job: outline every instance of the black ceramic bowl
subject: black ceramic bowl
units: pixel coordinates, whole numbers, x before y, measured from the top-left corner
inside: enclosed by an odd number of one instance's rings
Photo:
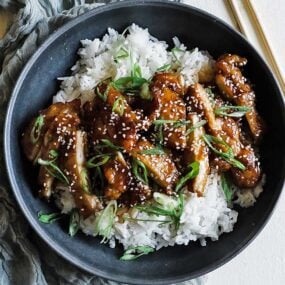
[[[75,19],[53,33],[28,62],[15,87],[8,111],[5,132],[5,150],[7,167],[12,187],[19,204],[30,223],[38,234],[57,252],[76,265],[99,276],[126,283],[145,284],[168,284],[189,279],[208,272],[227,262],[241,251],[261,230],[270,216],[281,192],[284,180],[284,154],[285,114],[283,98],[271,72],[257,52],[243,37],[217,18],[189,6],[174,4],[163,1],[130,1],[98,8]],[[121,31],[134,22],[146,28],[157,38],[171,42],[172,37],[176,35],[190,48],[198,47],[208,51],[215,57],[227,52],[236,53],[246,57],[248,61],[246,72],[256,90],[258,109],[268,125],[268,132],[261,147],[262,165],[267,176],[264,191],[255,206],[247,209],[238,209],[239,217],[233,232],[221,236],[218,242],[209,242],[205,248],[196,243],[186,246],[169,247],[131,262],[124,262],[117,259],[122,253],[122,248],[113,249],[101,244],[99,239],[85,236],[80,234],[73,238],[68,236],[65,222],[48,225],[41,224],[37,218],[37,211],[50,212],[52,206],[37,198],[35,194],[37,190],[35,176],[22,154],[19,139],[24,126],[39,110],[49,105],[52,97],[58,89],[57,77],[70,74],[70,68],[76,61],[81,39],[99,37],[103,36],[109,26]]]

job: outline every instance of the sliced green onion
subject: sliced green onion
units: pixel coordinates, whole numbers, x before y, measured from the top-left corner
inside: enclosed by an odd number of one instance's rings
[[[45,167],[49,174],[56,178],[62,182],[68,185],[69,183],[69,181],[67,177],[54,162],[55,161],[44,160],[40,158],[37,161],[39,165],[45,166]]]
[[[148,174],[147,169],[143,162],[138,159],[134,158],[133,157],[132,164],[132,169],[134,174],[136,178],[146,184],[148,184]]]
[[[90,193],[90,184],[87,170],[84,168],[83,167],[80,173],[81,180],[82,186],[83,191],[87,193]]]
[[[143,84],[147,82],[148,82],[145,78],[139,77],[132,76],[128,77],[122,77],[118,79],[112,83],[113,87],[122,92],[124,92],[132,90],[140,89]]]
[[[111,156],[111,154],[101,154],[97,155],[89,159],[86,163],[87,168],[93,168],[106,164],[109,160]]]
[[[138,246],[134,247],[130,247],[124,252],[123,256],[120,257],[120,260],[127,261],[134,260],[142,256],[142,255],[146,255],[155,251],[155,249],[149,246]]]
[[[111,232],[114,221],[116,216],[117,208],[117,201],[115,200],[111,200],[105,208],[106,209],[102,210],[96,220],[95,231],[95,235],[99,235],[103,237],[101,243],[106,243],[109,239],[111,235]]]
[[[194,130],[203,126],[208,122],[206,120],[202,120],[196,123],[196,124],[191,127],[187,129],[186,134],[186,136],[193,132]]]
[[[95,182],[97,179],[97,177],[100,183],[100,189],[103,189],[105,185],[104,176],[100,167],[101,166],[97,166],[96,168],[95,166],[95,173],[94,178]]]
[[[155,125],[159,125],[170,124],[174,124],[180,121],[176,120],[170,120],[160,119],[156,119],[158,120],[154,120],[153,123]],[[189,122],[188,120],[187,122]]]
[[[129,57],[129,53],[128,50],[123,47],[120,47],[120,48],[116,54],[114,58],[114,60],[116,63],[120,60],[118,59],[121,59]]]
[[[142,150],[137,153],[148,155],[165,155],[165,153],[161,147],[154,147],[156,148]]]
[[[38,212],[38,220],[42,222],[43,223],[50,224],[62,218],[63,216],[63,214],[61,213],[54,213],[46,214],[42,213],[42,211]]]
[[[177,192],[181,190],[181,189],[185,184],[187,181],[192,179],[196,177],[199,173],[200,166],[199,162],[196,161],[188,165],[188,168],[190,168],[189,172],[184,176],[180,178],[176,185],[175,191]]]
[[[78,211],[79,210],[74,209],[71,214],[70,216],[69,227],[69,235],[72,237],[78,232],[80,224],[80,215]]]
[[[179,201],[175,198],[165,194],[159,192],[155,192],[153,195],[154,200],[160,205],[164,207],[163,208],[168,210],[173,211],[179,206]]]
[[[39,115],[36,119],[30,134],[30,138],[33,144],[35,144],[39,139],[41,132],[41,130],[44,124],[44,117],[43,115]]]
[[[186,125],[191,123],[191,121],[185,120],[173,120],[157,119],[159,120],[154,120],[153,123],[155,125],[159,125],[172,124],[174,128],[175,127],[178,127]]]
[[[171,51],[172,54],[175,59],[179,64],[180,62],[179,58],[178,60],[177,52],[183,52],[185,51],[177,47],[174,47]]]
[[[123,217],[124,220],[132,221],[136,221],[151,222],[157,222],[163,224],[171,222],[171,220],[162,220],[146,219],[135,218],[127,217]]]
[[[140,97],[145,100],[152,100],[153,98],[153,97],[150,91],[149,87],[149,83],[147,82],[146,82],[142,84],[140,92]]]
[[[177,199],[174,198],[164,194],[155,192],[154,195],[154,203],[141,206],[142,205],[135,206],[138,210],[146,213],[151,215],[155,215],[160,216],[158,215],[169,217],[174,224],[176,229],[178,229],[180,223],[180,219],[184,208],[184,197],[182,193],[179,193],[179,195]]]
[[[98,86],[95,88],[96,93],[100,99],[102,99],[105,103],[107,99],[107,92],[106,91],[103,93],[101,93]]]
[[[126,102],[124,97],[122,95],[118,97],[115,101],[112,108],[112,112],[115,112],[121,116],[123,116],[126,106]]]
[[[50,150],[49,152],[49,156],[52,160],[56,160],[57,159],[59,154],[58,153],[56,150]]]
[[[101,144],[96,145],[95,148],[96,149],[105,148],[109,148],[113,150],[122,150],[122,147],[117,146],[112,143],[109,139],[101,139]]]
[[[239,118],[243,116],[248,112],[252,110],[252,108],[247,106],[223,106],[214,110],[215,114],[221,116],[225,116]],[[232,111],[230,113],[226,112],[228,111]]]
[[[137,78],[135,77],[139,78],[142,78],[142,74],[140,66],[139,66],[136,62],[133,66],[131,73],[131,76]]]
[[[226,174],[222,174],[221,177],[221,184],[223,191],[224,192],[227,203],[229,203],[231,202],[233,198],[234,192],[232,189],[232,185],[230,180],[228,176]]]
[[[225,142],[223,140],[213,136],[209,135],[203,135],[203,138],[206,143],[213,152],[217,154],[230,164],[235,167],[240,169],[241,170],[245,170],[245,167],[241,162],[234,158],[234,156],[232,148]],[[227,150],[226,152],[223,152],[215,148],[212,143],[219,144],[224,146],[228,149]]]
[[[171,69],[171,64],[166,64],[160,67],[155,71],[159,72],[162,72],[167,71]]]

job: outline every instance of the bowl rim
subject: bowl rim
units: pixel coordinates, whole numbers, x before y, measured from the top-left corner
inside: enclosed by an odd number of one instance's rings
[[[134,6],[134,5],[145,6],[161,6],[183,10],[191,10],[191,12],[221,25],[230,32],[242,38],[250,48],[257,56],[260,64],[264,66],[276,87],[279,92],[279,98],[282,110],[283,120],[285,123],[285,99],[278,82],[275,77],[270,68],[256,49],[240,32],[236,30],[223,20],[205,11],[187,4],[180,3],[161,0],[132,0],[107,4],[95,8],[72,19],[49,35],[45,41],[41,44],[33,55],[29,59],[19,75],[10,98],[7,110],[4,128],[4,153],[7,172],[11,188],[19,206],[29,223],[35,231],[55,252],[74,265],[83,270],[100,277],[119,282],[133,284],[158,285],[181,282],[206,274],[216,269],[232,259],[248,246],[264,228],[275,210],[284,186],[285,171],[283,171],[282,178],[278,184],[280,191],[276,194],[271,207],[266,211],[263,219],[258,221],[256,230],[252,231],[235,250],[229,253],[222,258],[204,268],[197,269],[191,273],[178,276],[171,278],[167,277],[154,280],[141,280],[133,277],[123,276],[95,268],[82,263],[80,260],[74,260],[72,254],[66,250],[58,243],[54,241],[47,235],[45,230],[38,225],[36,221],[36,216],[31,213],[26,205],[22,196],[15,178],[15,172],[11,161],[10,138],[13,110],[14,105],[19,93],[22,84],[26,76],[30,69],[41,54],[52,42],[71,28],[90,18],[94,17],[98,14],[115,9]]]

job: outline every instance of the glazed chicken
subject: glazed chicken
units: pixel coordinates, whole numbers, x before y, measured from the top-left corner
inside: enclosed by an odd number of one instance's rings
[[[75,100],[69,103],[55,103],[48,108],[42,111],[37,119],[32,121],[23,134],[22,143],[26,156],[31,160],[35,160],[40,164],[39,179],[38,179],[40,187],[39,195],[49,200],[56,182],[61,182],[67,185],[74,198],[77,207],[84,216],[88,216],[92,213],[101,208],[101,204],[95,195],[91,193],[87,171],[85,167],[85,155],[86,143],[84,138],[85,134],[79,129],[80,121],[79,115],[80,111],[80,100]],[[41,124],[34,125],[40,117]]]
[[[181,82],[181,77],[173,74],[167,73],[156,74],[153,80],[151,89],[154,98],[159,102],[158,104],[159,108],[155,111],[159,118],[160,119],[166,122],[163,127],[163,132],[165,139],[164,143],[168,147],[173,148],[179,150],[185,148],[186,144],[186,125],[182,124],[178,126],[170,122],[185,121],[186,119],[186,109],[185,104],[183,100],[183,86]]]
[[[229,117],[217,117],[214,112],[215,104],[211,103],[206,91],[200,84],[196,84],[189,87],[188,94],[186,97],[186,101],[188,104],[188,109],[196,111],[201,116],[207,120],[207,126],[210,133],[215,137],[222,140],[226,144],[215,144],[219,151],[227,152],[229,147],[230,147],[233,153],[243,164],[245,169],[241,170],[231,166],[232,165],[220,157],[215,155],[211,163],[214,165],[221,171],[228,171],[230,168],[236,184],[240,187],[251,188],[255,186],[260,179],[261,174],[258,160],[250,145],[243,145],[240,139],[240,129],[237,121]]]
[[[216,65],[217,73],[215,79],[217,85],[222,94],[227,100],[232,101],[238,105],[243,106],[250,107],[251,111],[247,112],[245,115],[247,121],[252,135],[255,141],[258,142],[260,139],[263,133],[264,126],[261,118],[256,110],[255,103],[255,94],[250,85],[247,81],[245,77],[243,76],[240,68],[246,65],[247,60],[237,55],[226,54],[217,59]]]
[[[164,192],[168,195],[177,195],[176,191],[182,187],[184,191],[190,191],[199,196],[204,196],[209,174],[215,171],[228,173],[238,187],[253,189],[260,180],[262,173],[255,149],[264,131],[264,125],[255,107],[255,94],[240,68],[246,64],[246,58],[227,54],[220,57],[216,63],[216,74],[206,74],[202,85],[198,83],[186,86],[180,74],[160,72],[156,73],[150,81],[142,80],[143,85],[132,93],[133,83],[127,78],[122,78],[129,83],[126,87],[107,79],[94,88],[94,99],[81,106],[81,102],[77,99],[71,102],[53,104],[48,108],[40,112],[38,117],[34,118],[24,131],[22,139],[23,150],[27,158],[39,167],[38,182],[40,187],[39,196],[49,199],[57,191],[58,185],[67,187],[74,199],[76,205],[82,216],[87,217],[101,210],[109,200],[118,200],[120,206],[130,207],[144,203],[151,198],[154,191]],[[236,118],[229,113],[218,114],[217,110],[233,103],[240,107],[251,107],[244,113],[253,141],[248,138],[242,116]],[[189,165],[199,165],[198,172],[189,180]],[[143,87],[148,93],[147,98],[139,95]],[[209,94],[209,83],[215,91]],[[96,182],[100,175],[100,185]]]
[[[188,165],[194,162],[199,162],[199,172],[197,176],[191,181],[189,187],[192,192],[196,193],[200,196],[203,196],[205,189],[209,172],[210,172],[209,157],[209,150],[204,141],[202,136],[206,133],[202,125],[199,127],[194,129],[189,135],[187,141],[187,146],[184,152],[184,162]],[[191,123],[192,127],[193,126],[198,124],[200,120],[198,115],[194,113],[189,113],[187,118]]]

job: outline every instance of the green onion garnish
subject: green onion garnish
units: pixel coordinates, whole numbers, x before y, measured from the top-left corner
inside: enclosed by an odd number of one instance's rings
[[[129,53],[128,50],[123,47],[120,47],[120,48],[116,54],[114,58],[114,60],[116,63],[121,59],[129,57]]]
[[[191,127],[187,129],[186,134],[186,136],[193,132],[194,130],[203,126],[208,122],[206,120],[202,120],[196,123],[196,124]]]
[[[232,149],[226,142],[219,138],[209,135],[205,134],[207,135],[203,135],[203,138],[206,143],[213,152],[217,154],[230,164],[233,166],[242,170],[245,170],[245,167],[241,162],[234,158],[233,150]],[[223,152],[215,148],[212,143],[219,144],[224,146],[228,149],[227,150],[226,152]]]
[[[136,62],[133,66],[131,73],[131,76],[134,77],[138,78],[142,78],[142,74],[140,66],[139,66]]]
[[[53,161],[56,160],[59,155],[59,153],[55,150],[50,150],[49,152],[49,156]]]
[[[116,216],[117,208],[117,200],[113,200],[109,202],[109,203],[100,213],[96,220],[95,231],[95,235],[101,235],[103,238],[101,242],[102,243],[106,243],[110,237],[113,224]]]
[[[161,193],[155,192],[154,195],[154,203],[142,206],[140,205],[135,206],[138,210],[146,213],[151,215],[155,215],[159,216],[160,215],[169,217],[174,224],[176,229],[178,229],[180,222],[180,218],[182,214],[184,206],[184,197],[182,193],[179,193],[179,194],[178,198],[171,197],[167,195]]]
[[[69,235],[72,237],[78,232],[80,224],[80,215],[78,211],[79,210],[74,209],[71,214],[70,216],[69,227]]]
[[[150,253],[154,252],[155,249],[149,246],[137,246],[135,247],[130,247],[124,252],[123,256],[120,257],[120,260],[127,261],[133,260],[138,258],[143,255],[146,255]]]
[[[67,177],[66,176],[54,162],[54,160],[50,161],[51,160],[44,160],[40,158],[37,160],[38,164],[39,164],[45,167],[49,174],[56,178],[62,182],[68,185],[69,183],[69,181]]]
[[[125,98],[121,95],[122,96],[118,96],[118,97],[115,101],[112,108],[112,112],[116,112],[118,115],[123,116],[126,106],[125,104],[126,104]]]
[[[180,62],[180,60],[178,58],[177,53],[182,52],[183,52],[185,51],[177,47],[174,47],[171,51],[172,54],[175,59],[179,64]]]
[[[171,66],[171,64],[166,64],[160,67],[155,71],[159,72],[162,72],[170,70]]]
[[[146,184],[148,184],[148,174],[147,169],[143,162],[138,159],[134,158],[132,160],[132,167],[133,173],[137,179],[141,181]]]
[[[149,87],[149,83],[147,82],[146,82],[142,84],[140,92],[140,97],[145,100],[152,100],[153,98],[153,97],[150,91]]]
[[[104,93],[101,93],[98,86],[95,88],[96,93],[100,99],[102,99],[105,103],[107,99],[107,91],[106,93],[107,89],[106,90]]]
[[[188,173],[184,176],[180,178],[176,185],[175,189],[175,193],[176,192],[180,191],[187,181],[192,179],[196,177],[199,173],[200,166],[199,162],[195,161],[193,163],[189,164],[187,168],[190,169]]]
[[[122,77],[118,79],[112,83],[113,87],[122,92],[137,90],[141,88],[141,87],[144,83],[148,82],[146,79],[141,77],[130,76],[128,77]]]
[[[87,170],[84,168],[83,167],[80,173],[81,180],[82,186],[83,191],[87,193],[90,193],[90,184]]]
[[[101,189],[103,189],[105,185],[105,183],[104,176],[100,167],[101,166],[98,166],[96,167],[95,168],[94,181],[99,181],[100,186],[98,187]]]
[[[44,124],[44,117],[43,115],[39,115],[36,119],[34,123],[33,127],[30,134],[30,138],[33,144],[35,144],[39,139],[41,132],[41,130]]]
[[[157,222],[163,224],[171,222],[171,220],[162,220],[146,219],[135,218],[127,217],[123,217],[124,220],[132,221],[136,221],[151,222]]]
[[[38,220],[42,222],[43,223],[50,224],[62,218],[63,216],[63,214],[59,213],[43,214],[41,210],[39,213],[38,211]]]
[[[191,124],[191,121],[183,120],[171,120],[157,119],[159,120],[154,120],[153,123],[154,125],[158,125],[171,124],[174,126],[172,127],[178,127],[189,124],[190,122]]]
[[[227,203],[230,203],[232,201],[234,193],[232,189],[232,186],[231,182],[229,178],[226,174],[222,174],[221,177],[221,184],[223,191],[224,192]]]
[[[89,168],[93,168],[106,164],[109,160],[111,156],[111,154],[100,154],[95,156],[94,156],[91,158],[86,162],[86,166]]]
[[[138,151],[138,153],[148,155],[164,155],[165,153],[161,147],[154,147],[156,148],[141,150],[142,151]]]
[[[101,144],[96,145],[94,148],[96,149],[100,148],[98,149],[105,148],[109,148],[113,150],[122,150],[122,147],[117,146],[112,143],[109,139],[101,139]]]
[[[243,106],[223,106],[214,110],[215,114],[221,116],[225,116],[239,118],[243,116],[248,112],[252,110],[252,108],[251,107]],[[232,111],[230,113],[226,112],[228,111]]]

